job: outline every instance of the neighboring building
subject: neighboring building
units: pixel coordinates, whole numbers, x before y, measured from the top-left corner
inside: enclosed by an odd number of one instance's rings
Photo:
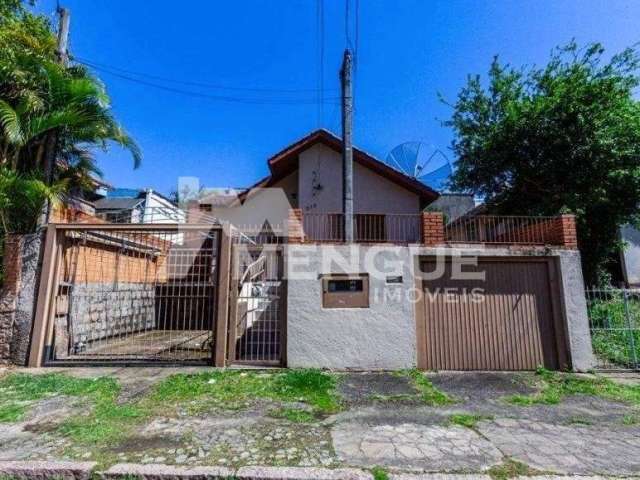
[[[109,222],[116,223],[184,223],[187,215],[175,203],[152,189],[135,189],[115,188],[106,191],[104,197],[94,201],[96,216]]]
[[[437,199],[429,205],[429,210],[436,211],[440,211],[445,215],[445,219],[449,222],[453,221],[473,210],[476,206],[473,194],[449,193],[441,193],[439,198]]]
[[[620,228],[620,235],[621,239],[624,243],[624,248],[621,252],[621,266],[624,280],[629,286],[636,287],[640,286],[640,231],[629,224]]]

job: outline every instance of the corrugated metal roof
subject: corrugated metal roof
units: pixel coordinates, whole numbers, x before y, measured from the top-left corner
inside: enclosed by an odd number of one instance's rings
[[[132,209],[138,205],[144,202],[144,198],[119,198],[105,198],[95,201],[94,203],[96,210],[111,210]]]

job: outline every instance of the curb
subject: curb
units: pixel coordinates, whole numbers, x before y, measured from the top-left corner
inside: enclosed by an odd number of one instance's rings
[[[34,480],[42,480],[54,478],[64,480],[86,480],[90,479],[97,464],[94,462],[66,462],[44,461],[2,461],[0,464],[0,476],[5,476],[11,478],[16,478]]]
[[[232,479],[243,480],[374,480],[372,474],[366,470],[350,468],[333,469],[308,467],[276,467],[258,466],[242,467],[237,470],[224,467],[187,467],[158,464],[133,464],[129,463],[117,464],[102,472],[95,472],[96,462],[5,461],[0,461],[0,478],[28,480],[46,480],[54,478],[58,480],[89,480],[97,477],[106,480],[228,480]],[[421,473],[410,474],[389,472],[389,480],[492,480],[489,476],[483,473],[471,474]],[[617,476],[579,475],[538,475],[534,476],[520,477],[512,480],[611,480]]]

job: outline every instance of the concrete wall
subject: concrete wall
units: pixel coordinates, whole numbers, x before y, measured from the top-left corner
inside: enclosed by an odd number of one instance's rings
[[[409,267],[409,249],[402,247],[362,247],[352,253],[349,246],[336,246],[335,250],[339,255],[348,258],[350,265],[338,265],[330,260],[324,261],[329,245],[288,245],[286,249],[288,286],[287,295],[287,359],[289,367],[307,367],[369,369],[393,369],[410,368],[416,364],[416,337],[413,305],[407,300],[406,291],[412,287]],[[377,251],[376,265],[382,267],[382,262],[402,259],[404,283],[399,285],[385,285],[385,278],[370,275],[370,291],[396,293],[393,299],[386,302],[370,297],[370,309],[323,309],[321,303],[321,283],[318,279],[318,274],[339,273],[364,273],[373,268],[366,268]],[[296,279],[303,274],[303,279]]]
[[[540,249],[532,250],[497,248],[446,248],[379,246],[287,245],[286,252],[288,285],[287,316],[287,358],[289,367],[313,367],[343,369],[397,369],[414,367],[417,363],[415,314],[412,291],[414,287],[413,266],[419,256],[448,255],[469,255],[499,257],[532,255],[558,258],[562,288],[562,304],[566,321],[567,341],[574,370],[584,371],[594,366],[579,255],[578,251]],[[370,309],[322,309],[320,275],[330,273],[370,273]],[[386,284],[387,275],[403,275],[403,284]]]
[[[341,154],[321,144],[317,144],[301,153],[299,157],[299,207],[305,213],[337,213],[342,212],[342,163]],[[420,212],[420,204],[419,197],[372,171],[354,162],[354,205],[355,213],[402,213],[411,214]]]

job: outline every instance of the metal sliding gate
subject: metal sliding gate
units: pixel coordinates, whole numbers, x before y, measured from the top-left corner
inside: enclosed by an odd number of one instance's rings
[[[221,232],[218,226],[170,225],[60,225],[56,226],[56,251],[53,256],[51,292],[53,299],[48,317],[45,345],[45,363],[142,363],[151,362],[211,364],[214,350],[216,323],[216,288],[219,276],[218,265]]]
[[[264,245],[248,245],[236,244],[233,248],[232,257],[233,261],[232,276],[230,284],[229,357],[231,363],[257,365],[283,365],[285,361],[284,354],[286,315],[286,300],[283,273],[282,251],[279,245],[270,244]]]

